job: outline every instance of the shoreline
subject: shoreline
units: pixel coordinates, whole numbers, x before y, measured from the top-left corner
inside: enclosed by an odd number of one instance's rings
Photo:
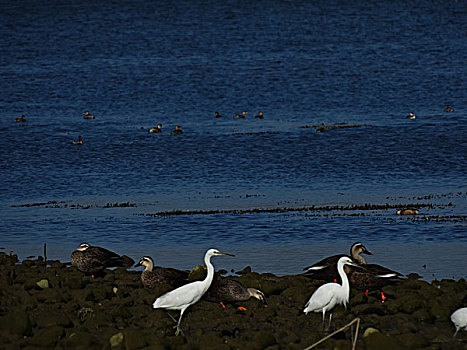
[[[56,260],[25,260],[20,264],[15,263],[15,258],[0,253],[1,312],[0,317],[0,333],[6,350],[30,347],[41,347],[61,349],[227,349],[304,349],[325,336],[321,331],[321,313],[303,314],[303,306],[315,289],[324,283],[297,275],[278,276],[268,273],[247,272],[233,277],[248,286],[260,289],[265,293],[269,307],[264,309],[255,299],[240,304],[248,309],[242,312],[229,305],[224,310],[217,304],[202,300],[188,309],[181,324],[186,336],[174,336],[173,323],[165,310],[153,310],[151,305],[155,298],[172,288],[164,284],[151,290],[142,286],[139,271],[131,271],[121,268],[105,271],[104,277],[97,278],[86,277],[76,269]],[[363,292],[351,288],[349,308],[338,306],[334,309],[331,330],[336,330],[358,317],[361,323],[356,349],[423,349],[464,349],[467,341],[467,332],[460,331],[457,336],[459,340],[453,340],[454,327],[449,319],[450,313],[467,303],[467,283],[464,279],[427,282],[408,279],[382,289],[389,298],[382,304],[375,293],[366,297]],[[324,349],[351,349],[350,330],[345,330],[319,346]]]

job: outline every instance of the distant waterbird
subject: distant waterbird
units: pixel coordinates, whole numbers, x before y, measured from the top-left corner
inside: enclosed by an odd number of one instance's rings
[[[217,249],[209,249],[205,254],[204,261],[207,267],[207,275],[205,279],[201,281],[197,281],[184,285],[161,296],[156,299],[153,304],[153,308],[162,308],[170,310],[180,310],[180,314],[176,327],[176,336],[181,332],[183,334],[180,325],[183,314],[188,307],[199,301],[209,288],[213,280],[214,274],[214,268],[210,260],[214,256],[226,255],[235,256],[232,254],[219,252]]]
[[[445,110],[444,108],[444,112],[448,113],[453,112],[454,112],[454,110],[451,106],[450,108],[450,105],[446,105]]]
[[[454,325],[456,329],[454,335],[453,333],[453,338],[455,338],[459,330],[466,330],[467,332],[467,307],[463,307],[463,308],[458,309],[451,314],[450,318]]]
[[[149,288],[153,288],[161,284],[168,284],[175,287],[178,287],[188,282],[188,274],[187,272],[171,268],[158,267],[154,267],[154,262],[152,258],[148,256],[143,256],[140,260],[134,267],[144,266],[145,270],[141,274],[141,280],[144,286]]]
[[[331,312],[336,305],[340,304],[345,307],[349,301],[350,288],[348,279],[344,270],[344,265],[359,266],[354,263],[350,257],[343,256],[337,261],[337,269],[342,281],[342,284],[335,283],[333,282],[322,285],[314,292],[306,304],[303,311],[306,315],[310,312],[322,312],[323,316],[323,326],[324,328],[325,315],[326,311],[330,313],[329,320],[329,327],[330,327],[332,316],[332,312]]]
[[[82,136],[78,136],[78,140],[75,140],[70,143],[73,145],[83,145],[84,143],[83,138],[82,140]]]
[[[406,117],[406,119],[416,119],[416,117],[414,113],[412,112],[410,112]]]
[[[419,214],[419,210],[417,209],[407,208],[405,209],[400,209],[396,211],[396,214],[399,215],[415,215]]]
[[[155,127],[153,127],[148,130],[149,133],[162,133],[162,124],[159,124]]]
[[[95,116],[90,113],[89,111],[86,111],[82,113],[84,114],[83,119],[89,120],[94,119],[95,119]]]

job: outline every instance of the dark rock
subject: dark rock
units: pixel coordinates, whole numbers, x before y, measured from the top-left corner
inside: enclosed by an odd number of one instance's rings
[[[363,339],[363,343],[365,344],[365,350],[404,350],[410,349],[401,344],[396,338],[384,335],[378,332],[373,332]]]
[[[147,343],[143,334],[141,331],[135,329],[131,330],[126,330],[124,333],[124,342],[126,350],[134,350],[139,349],[144,347],[148,344]]]
[[[10,333],[26,336],[30,335],[32,330],[31,321],[27,313],[23,310],[12,310],[5,316],[0,317],[0,329],[4,329]]]
[[[45,348],[54,348],[58,342],[65,334],[64,328],[56,326],[49,328],[40,330],[31,337],[28,341],[29,344],[34,345]]]

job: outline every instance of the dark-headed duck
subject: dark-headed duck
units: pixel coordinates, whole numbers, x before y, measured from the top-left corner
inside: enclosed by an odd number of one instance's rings
[[[258,114],[258,115],[255,116],[255,119],[263,119],[264,117],[263,116],[263,112],[260,111]]]
[[[235,119],[245,119],[247,112],[245,111],[244,110],[240,116],[240,114],[236,114],[232,117]]]
[[[15,121],[16,122],[25,122],[26,120],[25,114],[24,116],[23,114],[20,118],[16,118]]]
[[[161,133],[162,131],[162,124],[159,124],[155,127],[153,127],[148,130],[149,133]]]
[[[180,126],[176,125],[175,128],[176,129],[172,131],[171,134],[172,135],[176,135],[183,134],[183,132]]]
[[[410,112],[409,115],[406,116],[406,119],[415,119],[416,117],[414,113],[412,112]]]
[[[70,142],[74,145],[83,145],[83,143],[82,136],[78,136],[78,140],[76,141],[75,141]]]
[[[95,116],[89,113],[91,112],[88,111],[86,111],[82,114],[84,114],[83,119],[89,120],[91,119],[95,119]]]
[[[215,118],[221,118],[224,116],[222,115],[217,112],[215,112]]]

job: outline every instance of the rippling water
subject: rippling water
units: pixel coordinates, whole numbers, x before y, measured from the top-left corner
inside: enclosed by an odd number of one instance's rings
[[[19,252],[22,257],[42,254],[42,243],[48,243],[48,256],[67,260],[72,250],[83,241],[130,253],[135,259],[151,253],[159,264],[188,268],[201,261],[202,252],[213,245],[237,253],[237,259],[219,262],[219,266],[240,268],[248,264],[257,270],[278,273],[299,273],[301,268],[330,254],[345,252],[354,241],[363,241],[375,254],[372,260],[406,273],[416,271],[428,278],[466,277],[467,234],[465,224],[466,194],[466,117],[467,5],[463,1],[366,2],[349,3],[340,1],[170,2],[125,1],[103,3],[60,1],[47,2],[2,3],[0,13],[2,54],[0,58],[1,201],[0,244]],[[342,211],[290,211],[283,213],[232,212],[203,215],[153,216],[159,212],[175,210],[237,210],[366,204],[434,204],[423,208],[417,218],[396,217],[394,209]],[[162,122],[163,134],[148,134],[148,128]],[[169,135],[175,125],[182,125],[184,135]],[[85,145],[78,147],[69,143],[82,134]],[[82,120],[84,109],[96,115],[96,120]],[[107,203],[127,203],[130,207],[106,208]],[[244,110],[249,112],[243,121],[231,117]],[[15,124],[14,119],[25,113],[28,122]],[[323,122],[328,129],[324,134],[314,131]],[[404,119],[411,110],[418,116],[415,120]],[[452,113],[442,112],[447,103],[456,110]],[[262,121],[254,118],[259,110],[265,112]],[[225,117],[214,119],[216,110]]]

